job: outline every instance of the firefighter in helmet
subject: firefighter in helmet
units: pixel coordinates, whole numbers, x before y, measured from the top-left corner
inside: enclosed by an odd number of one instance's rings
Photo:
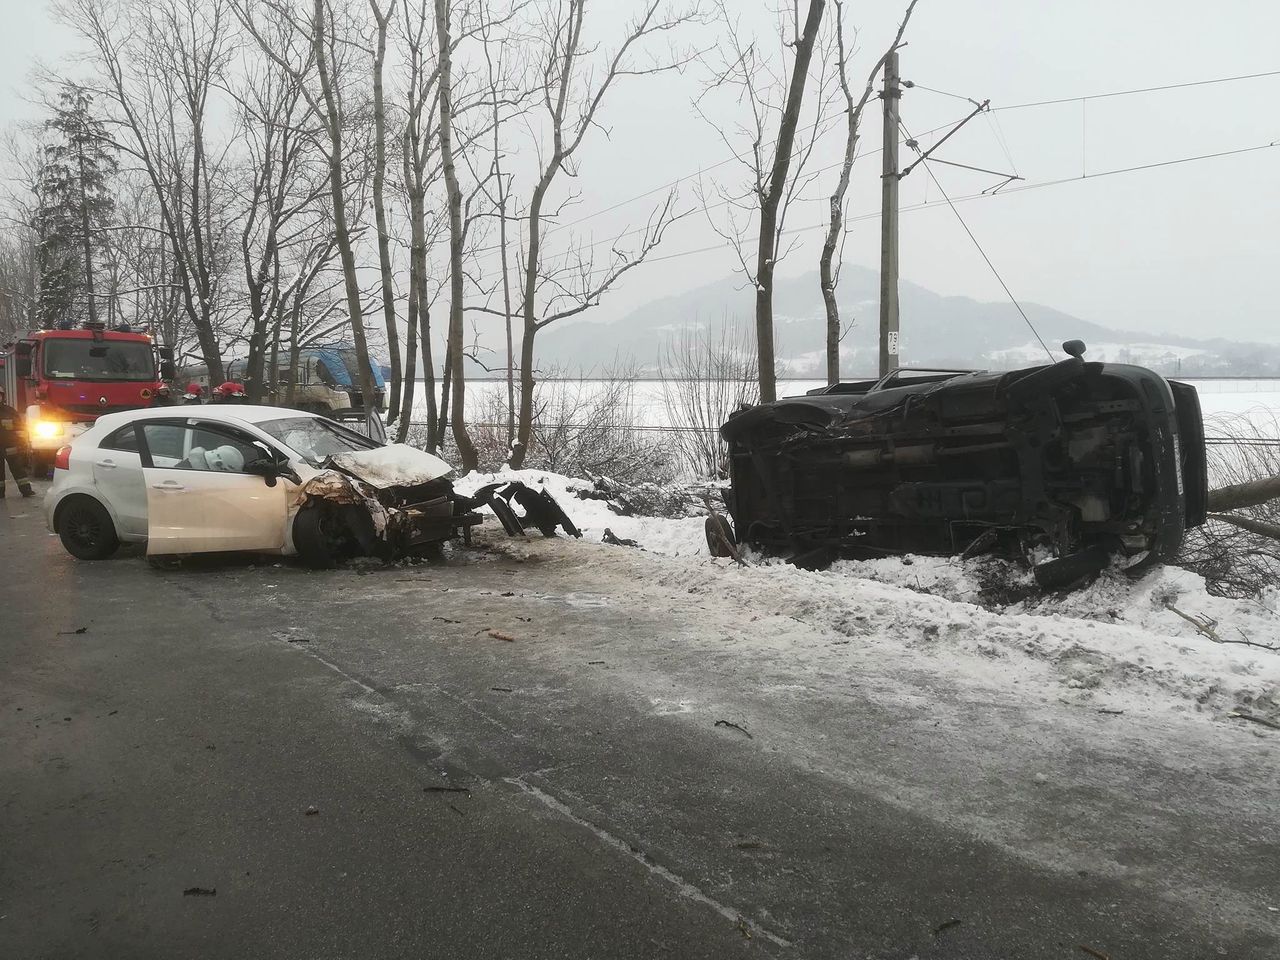
[[[223,383],[214,390],[211,399],[212,403],[246,403],[246,391],[242,384],[232,381],[228,381]]]
[[[203,388],[199,383],[191,382],[187,386],[182,398],[182,405],[200,405],[203,401]]]
[[[6,402],[3,386],[0,386],[0,498],[5,497],[6,487],[4,467],[6,462],[23,498],[35,495],[29,481],[21,445],[22,438],[21,421],[18,412]]]

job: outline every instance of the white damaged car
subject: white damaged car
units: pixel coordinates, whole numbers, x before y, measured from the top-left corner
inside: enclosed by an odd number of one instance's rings
[[[405,444],[382,445],[319,415],[277,407],[229,405],[153,408],[105,415],[56,455],[53,484],[45,500],[46,520],[71,555],[88,561],[109,558],[122,542],[146,543],[148,557],[234,551],[296,555],[313,567],[327,567],[350,556],[365,555],[387,559],[433,548],[481,523],[478,506],[493,506],[509,532],[522,533],[526,523],[552,535],[557,525],[574,534],[573,526],[550,498],[526,489],[486,488],[481,498],[455,495],[447,461]],[[525,508],[518,517],[509,505],[513,499]]]

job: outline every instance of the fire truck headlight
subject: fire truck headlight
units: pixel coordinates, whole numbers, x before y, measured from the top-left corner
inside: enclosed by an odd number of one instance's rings
[[[30,428],[31,434],[33,438],[44,440],[56,438],[62,433],[63,425],[57,421],[38,420],[31,423]]]

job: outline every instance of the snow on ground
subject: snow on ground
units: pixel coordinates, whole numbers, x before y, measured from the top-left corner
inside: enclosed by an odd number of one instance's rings
[[[598,543],[607,527],[618,537],[637,541],[645,555],[614,548],[617,565],[631,568],[625,590],[634,595],[652,587],[655,603],[667,603],[663,591],[675,587],[695,597],[714,596],[718,602],[702,615],[709,629],[730,633],[770,662],[789,657],[787,669],[798,676],[848,674],[869,650],[933,666],[959,683],[979,689],[1018,689],[1022,698],[1075,702],[1103,709],[1142,712],[1160,709],[1218,718],[1238,708],[1280,723],[1280,654],[1245,642],[1280,647],[1280,588],[1253,602],[1209,596],[1201,577],[1176,567],[1158,568],[1136,579],[1119,572],[1105,574],[1090,586],[1065,596],[1035,592],[1029,574],[1015,565],[988,559],[905,557],[839,562],[823,572],[802,571],[776,559],[755,558],[744,568],[708,556],[702,518],[619,517],[601,500],[577,498],[592,484],[539,470],[465,477],[456,484],[462,493],[499,480],[518,480],[551,493],[583,531],[585,541]],[[1173,610],[1199,620],[1200,628]]]

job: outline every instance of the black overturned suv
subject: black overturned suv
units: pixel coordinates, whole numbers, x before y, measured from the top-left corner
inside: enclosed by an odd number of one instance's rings
[[[737,541],[788,554],[800,566],[821,566],[839,557],[865,558],[902,553],[975,555],[988,552],[1026,558],[1043,588],[1065,588],[1118,560],[1133,571],[1175,556],[1186,530],[1205,521],[1207,488],[1203,423],[1196,389],[1137,366],[1083,361],[1084,343],[1071,340],[1062,346],[1069,357],[1055,364],[1002,373],[903,369],[876,381],[843,383],[735,412],[720,430],[729,448],[731,485],[728,501]]]

